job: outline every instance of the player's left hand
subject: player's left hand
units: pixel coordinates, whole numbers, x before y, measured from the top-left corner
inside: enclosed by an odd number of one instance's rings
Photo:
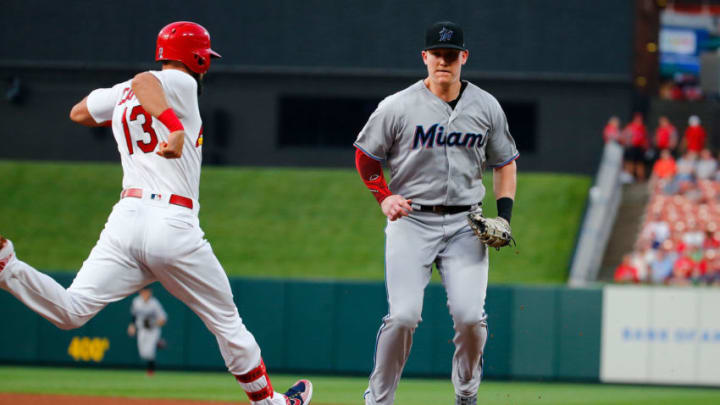
[[[134,324],[129,324],[127,332],[130,337],[134,336],[136,332],[136,328]]]
[[[178,130],[180,131],[175,131],[169,134],[167,142],[163,141],[158,146],[157,155],[170,159],[180,158],[182,154],[183,145],[185,136],[185,130]]]
[[[468,221],[473,232],[477,235],[481,242],[490,247],[494,247],[498,250],[502,247],[509,245],[511,241],[515,242],[512,236],[510,225],[507,220],[501,217],[491,218],[486,218],[482,216],[482,210],[475,210],[468,213]]]

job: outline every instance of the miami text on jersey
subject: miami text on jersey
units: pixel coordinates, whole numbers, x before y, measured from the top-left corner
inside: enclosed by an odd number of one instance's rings
[[[413,149],[415,149],[420,145],[427,148],[431,148],[435,145],[442,146],[453,146],[470,148],[475,147],[479,148],[483,146],[488,134],[476,133],[472,133],[452,132],[448,134],[444,134],[444,127],[438,124],[433,124],[426,132],[422,125],[417,125],[413,141]]]

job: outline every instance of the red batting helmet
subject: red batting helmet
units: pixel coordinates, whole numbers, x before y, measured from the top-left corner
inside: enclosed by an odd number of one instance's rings
[[[162,28],[158,35],[156,46],[156,50],[155,61],[171,60],[179,61],[185,64],[189,69],[198,74],[203,74],[209,70],[211,57],[222,57],[210,48],[210,36],[207,30],[200,25],[192,22],[181,21],[172,23]]]

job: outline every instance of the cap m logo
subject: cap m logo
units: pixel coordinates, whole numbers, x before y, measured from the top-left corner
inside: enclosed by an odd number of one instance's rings
[[[443,42],[451,40],[452,36],[454,33],[454,31],[450,30],[445,27],[444,26],[440,32],[439,30],[439,42]]]

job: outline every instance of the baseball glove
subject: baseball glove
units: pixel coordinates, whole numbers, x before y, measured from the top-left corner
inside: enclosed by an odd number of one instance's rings
[[[490,247],[496,248],[498,250],[502,247],[507,246],[511,243],[516,244],[512,236],[509,223],[503,217],[489,218],[483,217],[481,210],[474,210],[468,213],[468,220],[471,228],[478,237],[480,241]]]

